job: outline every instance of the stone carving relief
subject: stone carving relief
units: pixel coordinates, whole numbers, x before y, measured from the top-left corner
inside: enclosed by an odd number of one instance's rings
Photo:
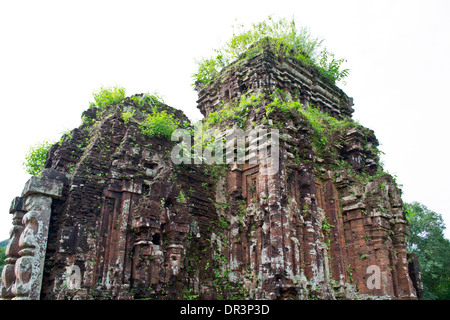
[[[63,183],[60,181],[44,178],[32,177],[26,184],[21,197],[14,198],[11,208],[11,212],[13,215],[13,227],[7,253],[7,265],[3,273],[1,295],[2,299],[29,300],[38,300],[40,296],[49,225],[50,220],[52,199],[60,197],[62,193]]]

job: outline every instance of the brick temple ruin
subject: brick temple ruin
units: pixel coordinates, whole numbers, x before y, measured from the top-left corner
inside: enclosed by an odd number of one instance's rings
[[[50,149],[41,177],[31,177],[20,196],[13,200],[10,211],[13,225],[2,276],[1,299],[282,299],[417,299],[421,293],[417,260],[406,252],[407,223],[402,205],[401,192],[390,174],[376,175],[380,162],[371,146],[378,146],[377,139],[371,130],[353,126],[335,138],[326,157],[320,157],[313,146],[313,128],[298,112],[273,111],[268,118],[264,108],[270,101],[269,94],[278,91],[306,107],[313,106],[337,119],[351,119],[353,101],[344,92],[324,78],[316,69],[289,58],[279,58],[267,47],[259,55],[237,61],[223,70],[217,79],[206,85],[198,85],[198,108],[206,118],[244,95],[266,93],[265,97],[246,110],[246,124],[268,129],[280,123],[279,171],[271,175],[262,175],[260,164],[239,164],[225,165],[189,164],[175,165],[169,155],[175,143],[165,138],[148,138],[139,131],[139,120],[144,109],[129,98],[100,112],[95,108],[84,111],[82,124]],[[181,111],[162,104],[160,108],[167,110],[183,123],[190,123]],[[129,122],[123,121],[122,112],[132,110],[136,113]],[[368,179],[358,179],[352,172],[365,173]],[[334,163],[344,163],[353,170],[341,169]],[[234,125],[230,118],[216,126]]]

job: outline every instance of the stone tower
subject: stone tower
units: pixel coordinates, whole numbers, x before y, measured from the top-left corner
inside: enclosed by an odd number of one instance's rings
[[[182,112],[160,103],[155,108],[147,103],[141,104],[130,98],[101,110],[92,107],[83,114],[83,123],[51,148],[41,177],[32,177],[21,195],[12,202],[13,226],[2,278],[1,298],[6,299],[138,299],[142,298],[163,299],[356,299],[417,299],[417,293],[409,274],[405,239],[407,228],[400,192],[393,178],[380,169],[376,137],[373,132],[352,121],[352,99],[310,66],[293,59],[276,57],[269,44],[257,55],[240,59],[223,70],[215,80],[206,85],[198,84],[198,107],[205,117],[203,121],[206,128],[220,132],[233,129],[250,130],[266,130],[264,136],[247,136],[244,145],[246,160],[251,156],[254,142],[265,138],[274,139],[269,130],[278,130],[279,147],[268,151],[278,159],[276,172],[264,173],[263,158],[258,154],[256,162],[221,164],[191,163],[175,164],[171,155],[176,142],[165,138],[149,137],[139,129],[147,113],[164,110],[174,115],[184,128],[193,129]],[[133,111],[133,117],[126,122],[121,114]]]

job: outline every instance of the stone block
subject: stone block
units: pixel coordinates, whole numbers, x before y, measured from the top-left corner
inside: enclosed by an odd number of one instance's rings
[[[342,209],[344,212],[356,210],[361,209],[365,209],[365,204],[360,202],[352,205],[346,206]]]
[[[45,178],[36,177],[32,176],[25,185],[25,186],[22,192],[22,197],[26,197],[33,194],[39,194],[46,195],[50,196],[54,198],[59,198],[62,196],[63,182],[55,180],[52,180]]]
[[[8,211],[12,214],[16,212],[17,211],[25,211],[25,199],[22,197],[15,197],[12,202],[10,207],[10,211]]]
[[[41,178],[45,178],[51,180],[55,180],[60,181],[64,184],[68,184],[70,179],[70,174],[64,172],[46,168],[47,169],[43,169],[41,176]]]

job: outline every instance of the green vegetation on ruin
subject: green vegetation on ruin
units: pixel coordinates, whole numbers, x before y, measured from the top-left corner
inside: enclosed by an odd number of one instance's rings
[[[304,122],[311,131],[311,145],[316,158],[315,165],[319,175],[321,168],[345,170],[348,175],[355,177],[362,182],[367,182],[374,178],[389,174],[383,170],[380,158],[382,151],[378,149],[378,143],[374,137],[375,142],[370,142],[371,131],[349,117],[339,119],[334,117],[314,106],[304,106],[296,95],[292,98],[290,94],[276,88],[273,92],[244,92],[239,97],[219,103],[215,111],[208,114],[203,121],[205,130],[218,128],[223,129],[231,128],[235,125],[240,129],[247,130],[257,124],[249,121],[249,115],[253,112],[253,118],[261,123],[270,124],[274,128],[280,129],[280,134],[285,133],[287,121],[291,120],[297,126]],[[341,156],[338,146],[342,146],[342,138],[352,128],[358,129],[364,136],[363,148],[379,164],[377,172],[372,175],[365,171],[357,171],[346,161]],[[296,157],[297,164],[301,162],[301,158],[297,152]]]
[[[171,133],[180,126],[180,121],[172,114],[167,111],[160,108],[163,104],[163,100],[157,92],[135,95],[130,98],[136,108],[134,109],[121,112],[122,120],[128,125],[132,118],[137,123],[140,130],[143,134],[150,138],[155,137],[159,138],[170,139]],[[84,142],[76,146],[84,150],[89,143],[89,136],[92,134],[91,129],[101,122],[101,120],[114,111],[111,107],[118,105],[126,99],[126,92],[125,88],[118,86],[103,86],[92,93],[95,102],[91,102],[88,111],[96,110],[93,115],[87,115],[84,113],[82,117],[82,128],[87,132],[91,132]],[[25,171],[31,175],[36,176],[40,176],[45,164],[49,150],[56,143],[46,140],[30,147],[22,164]],[[73,138],[71,130],[66,130],[57,143],[59,145]],[[73,171],[73,166],[70,166],[69,171]],[[136,116],[139,112],[140,117]],[[121,110],[124,109],[122,105]],[[136,109],[140,110],[138,113]]]
[[[173,114],[168,114],[166,110],[164,110],[159,112],[157,111],[150,114],[145,118],[145,120],[141,123],[140,128],[143,133],[149,137],[160,137],[170,138],[173,131],[177,129],[179,125],[179,120],[175,119]]]
[[[93,92],[93,96],[96,103],[91,103],[91,106],[95,106],[102,110],[111,105],[119,103],[125,98],[126,92],[125,88],[118,86],[112,86],[104,87],[102,86],[97,90]]]
[[[214,56],[197,61],[198,67],[197,72],[192,76],[195,82],[200,81],[207,84],[214,80],[219,74],[221,70],[229,65],[236,60],[244,58],[248,59],[260,54],[266,45],[270,45],[276,56],[281,57],[291,57],[306,64],[314,67],[327,79],[331,82],[335,83],[344,79],[349,75],[349,69],[342,69],[342,64],[346,61],[343,59],[337,59],[334,54],[323,48],[323,40],[312,36],[308,29],[304,27],[298,28],[294,19],[290,20],[285,19],[275,20],[270,16],[266,20],[258,23],[252,24],[251,28],[245,29],[243,25],[234,26],[234,31],[231,39],[220,48],[214,50],[215,54]]]

